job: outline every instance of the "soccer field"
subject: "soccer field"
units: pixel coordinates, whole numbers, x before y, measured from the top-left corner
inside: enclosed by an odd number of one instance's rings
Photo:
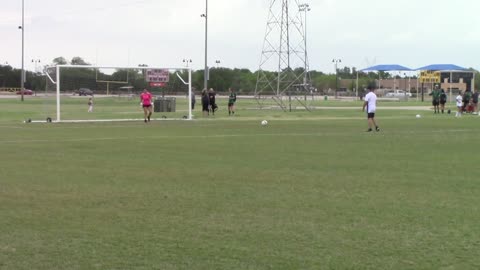
[[[42,116],[42,102],[0,100],[0,145],[2,161],[0,168],[0,269],[311,269],[480,269],[480,181],[478,175],[478,135],[480,131],[480,117],[468,114],[459,119],[447,114],[437,115],[425,108],[428,103],[380,103],[377,117],[382,132],[366,133],[366,121],[360,102],[327,102],[318,104],[326,108],[310,111],[255,110],[254,102],[243,102],[240,98],[236,117],[228,117],[224,103],[215,117],[202,118],[197,106],[194,121],[170,121],[67,124],[23,124],[24,118]],[[133,111],[140,119],[141,113],[137,105]],[[259,124],[264,118],[270,122],[266,127]],[[68,113],[76,114],[74,105]]]

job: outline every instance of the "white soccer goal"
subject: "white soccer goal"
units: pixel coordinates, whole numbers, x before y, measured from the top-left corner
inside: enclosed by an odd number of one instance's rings
[[[35,122],[98,122],[121,121],[143,121],[143,109],[140,104],[139,94],[146,88],[154,97],[154,111],[151,120],[192,120],[192,72],[190,68],[126,67],[106,67],[83,65],[58,65],[53,67],[47,67],[44,72],[47,78],[47,84],[44,96],[45,100],[43,104],[45,119],[31,121]],[[93,103],[93,111],[89,111],[89,102]]]

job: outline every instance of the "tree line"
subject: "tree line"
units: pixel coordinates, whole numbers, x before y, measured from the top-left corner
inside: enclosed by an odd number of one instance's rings
[[[82,87],[102,91],[107,87],[105,82],[98,82],[98,77],[102,78],[101,81],[125,81],[128,77],[128,83],[110,85],[113,92],[120,87],[128,85],[138,91],[144,88],[151,88],[145,80],[144,70],[140,69],[127,70],[123,69],[117,69],[111,74],[105,74],[100,71],[92,69],[66,69],[61,70],[61,90],[72,91]],[[395,76],[387,72],[380,72],[380,74],[373,72],[359,72],[354,68],[346,67],[337,69],[337,74],[329,74],[314,70],[309,71],[311,89],[315,89],[320,94],[336,87],[339,80],[338,87],[345,91],[355,91],[357,77],[358,75],[358,88],[363,89],[372,84],[374,85],[379,76],[383,79],[391,79]],[[236,89],[239,94],[254,94],[259,71],[253,71],[246,69],[215,67],[209,70],[209,77],[208,86],[219,92],[227,92],[230,87]],[[8,65],[0,65],[0,87],[7,88],[19,88],[21,71]],[[26,71],[26,77],[25,88],[37,91],[53,90],[50,82],[43,73]],[[176,75],[172,73],[169,83],[163,87],[150,89],[154,91],[161,91],[169,93],[186,91],[186,87]],[[58,57],[52,60],[51,66],[64,64],[81,65],[90,65],[82,57],[73,57],[69,62],[63,57]],[[204,70],[194,70],[192,74],[192,86],[197,90],[202,90],[204,83]],[[292,71],[298,74],[303,74],[303,68],[298,68]],[[477,72],[476,79],[476,87],[480,86],[480,78]],[[188,74],[178,74],[185,78]],[[270,72],[273,77],[277,72]]]

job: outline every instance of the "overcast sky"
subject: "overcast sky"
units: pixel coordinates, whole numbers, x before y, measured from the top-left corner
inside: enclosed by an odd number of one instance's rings
[[[192,59],[193,69],[204,69],[204,19],[199,16],[205,12],[205,0],[84,0],[80,1],[66,0],[25,0],[25,57],[27,69],[34,70],[32,59],[39,59],[43,63],[50,63],[54,57],[62,56],[69,60],[76,55],[82,57],[89,63],[106,66],[135,66],[142,64],[159,67],[183,66],[182,59]],[[362,68],[375,64],[401,64],[413,68],[436,63],[451,63],[480,70],[480,0],[402,0],[398,1],[382,0],[305,0],[311,7],[308,17],[307,26],[310,69],[334,73],[332,58],[341,58],[343,65]],[[216,60],[221,60],[221,67],[258,69],[264,39],[270,0],[209,0],[209,65],[214,66]],[[0,17],[0,65],[6,62],[20,68],[21,58],[21,32],[18,28],[21,23],[21,0],[1,0]]]

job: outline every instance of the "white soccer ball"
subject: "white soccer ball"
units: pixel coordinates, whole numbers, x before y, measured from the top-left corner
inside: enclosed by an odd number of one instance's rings
[[[417,113],[416,118],[421,118],[421,116],[422,115],[418,114]]]
[[[266,126],[268,123],[268,121],[266,120],[262,120],[261,123],[262,126]]]

